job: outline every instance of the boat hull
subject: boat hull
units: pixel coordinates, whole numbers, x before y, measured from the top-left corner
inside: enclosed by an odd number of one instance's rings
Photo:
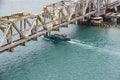
[[[64,38],[52,36],[43,36],[46,38],[55,42],[59,42],[66,41],[70,41],[72,39],[68,38]]]

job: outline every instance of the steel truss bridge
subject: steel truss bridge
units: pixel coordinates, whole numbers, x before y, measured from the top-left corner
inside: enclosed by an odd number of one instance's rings
[[[28,12],[18,13],[0,17],[0,52],[8,51],[13,52],[15,47],[18,46],[25,46],[27,41],[33,40],[37,40],[39,36],[46,34],[48,34],[49,35],[51,31],[55,31],[58,30],[63,27],[67,27],[69,23],[76,23],[79,21],[85,20],[83,19],[87,17],[91,17],[91,15],[99,16],[106,13],[106,11],[108,8],[112,8],[117,9],[117,5],[118,7],[120,5],[118,0],[113,2],[112,2],[109,0],[64,0],[62,1],[45,6],[44,6],[39,14],[36,14]]]

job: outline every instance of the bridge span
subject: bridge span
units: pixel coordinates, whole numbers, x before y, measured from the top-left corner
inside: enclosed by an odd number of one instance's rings
[[[113,8],[116,9],[120,4],[118,0],[114,2],[111,3],[110,0],[64,0],[62,1],[48,5],[43,7],[42,11],[38,14],[31,13],[29,12],[25,12],[13,14],[6,16],[4,16],[0,17],[0,53],[5,52],[3,51],[8,51],[13,52],[15,47],[20,46],[25,46],[27,41],[33,40],[37,40],[39,36],[46,34],[48,34],[49,35],[51,31],[55,31],[58,30],[63,27],[67,27],[70,23],[76,23],[80,21],[82,21],[86,18],[89,18],[94,15],[95,17],[99,17],[101,15],[106,14],[106,10],[109,8]]]

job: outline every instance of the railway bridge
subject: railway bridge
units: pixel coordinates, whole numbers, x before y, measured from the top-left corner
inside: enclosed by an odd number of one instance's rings
[[[109,0],[62,0],[62,1],[48,5],[44,6],[41,11],[40,13],[36,14],[29,12],[25,12],[13,14],[6,16],[4,16],[0,17],[0,53],[4,52],[5,51],[13,52],[15,47],[20,46],[25,46],[26,44],[26,42],[33,40],[37,40],[39,36],[41,36],[45,34],[47,34],[49,35],[51,31],[55,31],[58,30],[63,27],[67,27],[68,25],[72,23],[76,23],[80,21],[82,21],[86,18],[89,18],[94,15],[95,17],[99,17],[101,15],[106,14],[106,10],[109,8],[115,8],[113,9],[117,10],[117,6],[119,6],[120,5],[119,0],[112,2]]]

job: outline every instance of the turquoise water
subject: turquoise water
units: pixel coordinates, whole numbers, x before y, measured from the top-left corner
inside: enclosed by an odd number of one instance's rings
[[[45,40],[41,37],[40,36],[39,41],[35,42],[35,41],[28,42],[26,47],[18,46],[20,47],[15,48],[15,52],[14,53],[10,53],[6,52],[4,54],[0,54],[0,80],[120,80],[120,30],[119,26],[117,27],[105,28],[101,27],[96,27],[80,26],[71,24],[70,26],[69,24],[69,28],[64,28],[60,30],[60,33],[66,33],[70,36],[72,37],[72,41],[67,42],[55,43]],[[40,7],[37,2],[41,3],[40,4],[48,2],[46,1],[40,1],[35,2],[33,3],[32,0],[31,0],[27,6],[24,3],[23,5],[21,9],[22,10],[28,10],[31,5],[33,6],[32,3],[36,5],[30,9],[30,11],[35,12],[40,12],[34,9],[37,7]],[[13,4],[8,4],[7,0],[4,0],[7,2],[3,0],[4,6],[10,5],[15,6],[15,2],[18,7],[13,7],[16,13],[18,9],[22,6],[19,6],[22,3],[18,2],[21,0],[14,1],[12,0],[8,0],[10,2],[12,1]],[[10,13],[5,11],[1,8],[2,10],[0,11],[4,11],[5,14]],[[27,1],[28,0],[24,1],[27,2]],[[2,12],[1,15],[3,15]]]

